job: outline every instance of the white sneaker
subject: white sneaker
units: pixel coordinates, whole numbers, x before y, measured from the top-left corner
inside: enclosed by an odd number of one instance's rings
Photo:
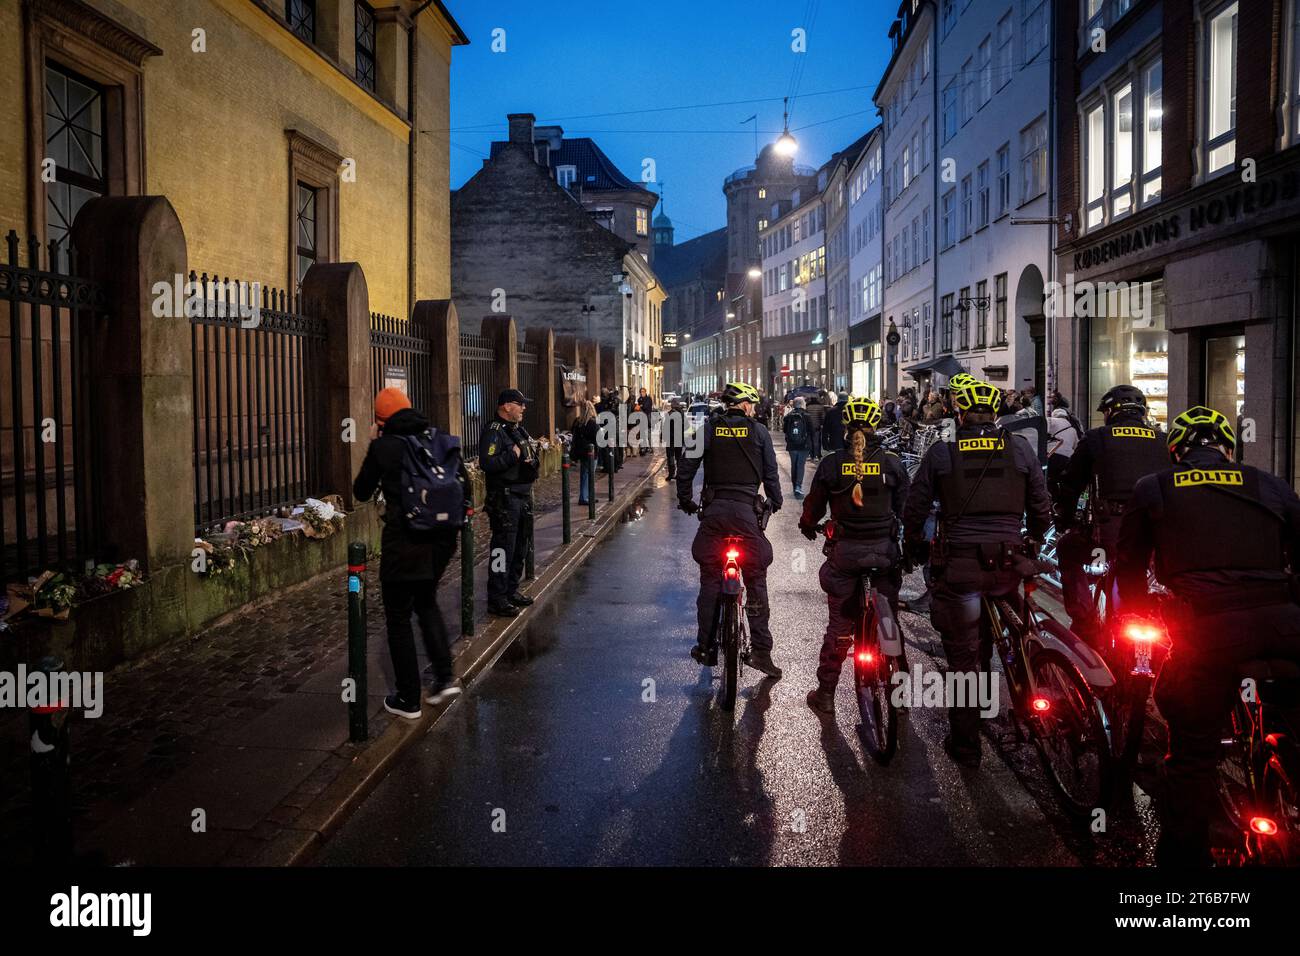
[[[393,694],[385,697],[383,705],[385,710],[389,713],[403,718],[419,720],[421,716],[421,711],[418,704],[413,708],[401,701],[397,695]]]
[[[463,686],[458,679],[454,679],[440,687],[431,687],[425,699],[426,703],[437,705],[455,698],[463,693]]]

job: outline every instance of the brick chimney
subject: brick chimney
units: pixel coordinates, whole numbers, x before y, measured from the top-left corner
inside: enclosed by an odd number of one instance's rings
[[[533,142],[533,134],[536,115],[529,113],[508,114],[509,136],[509,142],[527,146],[531,149]]]

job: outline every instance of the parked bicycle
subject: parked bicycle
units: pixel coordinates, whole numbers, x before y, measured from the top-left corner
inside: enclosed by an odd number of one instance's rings
[[[881,764],[887,764],[897,751],[900,710],[895,701],[896,674],[908,671],[900,628],[889,602],[872,584],[872,575],[890,569],[874,568],[861,571],[859,585],[862,601],[853,636],[844,640],[851,644],[855,696],[861,718],[860,730],[864,745],[871,757]],[[829,540],[834,538],[834,523],[827,521],[817,528]]]
[[[1113,678],[1095,651],[1039,607],[1034,597],[1037,575],[1051,569],[1049,563],[1013,554],[1012,563],[1026,580],[1022,589],[1008,597],[984,597],[981,627],[999,655],[1012,701],[1012,721],[1021,740],[1027,732],[1064,807],[1072,816],[1083,817],[1108,803],[1111,794],[1112,758],[1105,711],[1095,689],[1111,686]]]

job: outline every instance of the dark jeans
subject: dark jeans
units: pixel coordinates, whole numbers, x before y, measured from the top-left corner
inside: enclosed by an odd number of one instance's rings
[[[796,492],[802,492],[802,486],[805,467],[809,453],[805,450],[795,450],[789,452],[791,473],[791,479],[793,487]]]
[[[1209,866],[1212,861],[1209,840],[1211,817],[1219,812],[1216,772],[1222,751],[1221,738],[1242,680],[1237,666],[1247,660],[1272,658],[1300,661],[1300,606],[1280,604],[1191,618],[1183,626],[1182,639],[1162,668],[1154,692],[1155,701],[1168,726],[1169,742],[1164,768],[1165,784],[1161,809],[1162,827],[1156,857],[1161,866]],[[1270,701],[1267,684],[1258,693],[1267,710]]]
[[[902,579],[898,548],[894,542],[884,539],[874,541],[844,539],[835,541],[819,573],[819,580],[828,602],[828,621],[817,671],[819,688],[832,691],[836,685],[844,659],[852,645],[840,639],[853,637],[863,608],[863,592],[859,584],[862,572],[874,568],[888,569],[871,575],[871,583],[888,602],[896,621],[898,613],[898,597]]]
[[[811,441],[811,457],[816,460],[822,456],[822,429],[817,428],[813,428],[810,433]]]
[[[959,674],[989,673],[992,654],[992,636],[983,620],[981,596],[1008,595],[1016,591],[1023,579],[1016,570],[984,570],[975,557],[952,557],[944,567],[932,569],[933,586],[931,620],[940,635],[949,671]],[[978,705],[967,701],[969,706],[948,708],[953,748],[956,752],[978,756],[980,752],[979,731],[980,710]]]
[[[426,652],[433,666],[435,683],[442,684],[452,680],[453,670],[447,628],[437,604],[438,581],[380,581],[387,629],[388,644],[395,674],[396,692],[403,703],[418,706],[421,692],[420,671],[413,635],[412,614],[417,618]],[[444,570],[454,550],[454,542],[452,548],[438,553],[436,563],[440,573]]]
[[[1090,537],[1086,526],[1072,528],[1063,535],[1058,545],[1059,562],[1062,584],[1063,604],[1071,619],[1071,628],[1077,634],[1090,640],[1095,637],[1100,623],[1096,620],[1095,605],[1084,566],[1093,564],[1093,550],[1100,549],[1103,553],[1103,560],[1113,564],[1117,557],[1120,517],[1108,517],[1100,522],[1098,533],[1100,540],[1096,541]]]
[[[669,480],[675,479],[679,460],[683,453],[683,449],[670,447],[666,449],[667,477]]]
[[[491,530],[488,583],[489,605],[498,606],[507,604],[509,596],[517,592],[523,575],[527,553],[533,537],[533,510],[529,496],[504,491],[490,494],[487,508]]]
[[[594,492],[594,474],[595,464],[591,457],[584,455],[579,458],[580,475],[579,482],[579,504],[587,504],[590,497]]]

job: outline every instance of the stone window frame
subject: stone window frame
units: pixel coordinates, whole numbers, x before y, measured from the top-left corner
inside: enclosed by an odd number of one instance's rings
[[[108,195],[143,195],[146,189],[146,154],[143,67],[146,59],[164,52],[127,27],[78,0],[28,0],[23,9],[23,42],[27,184],[26,231],[44,244],[47,240],[46,208],[48,201],[41,171],[46,139],[44,97],[46,68],[48,63],[82,76],[103,88],[104,110],[104,174]]]
[[[300,182],[321,192],[316,203],[317,227],[317,262],[339,262],[339,215],[340,169],[343,163],[343,157],[299,129],[287,129],[286,134],[288,146],[287,227],[286,231],[287,269],[285,289],[298,290],[297,268],[298,186]]]

